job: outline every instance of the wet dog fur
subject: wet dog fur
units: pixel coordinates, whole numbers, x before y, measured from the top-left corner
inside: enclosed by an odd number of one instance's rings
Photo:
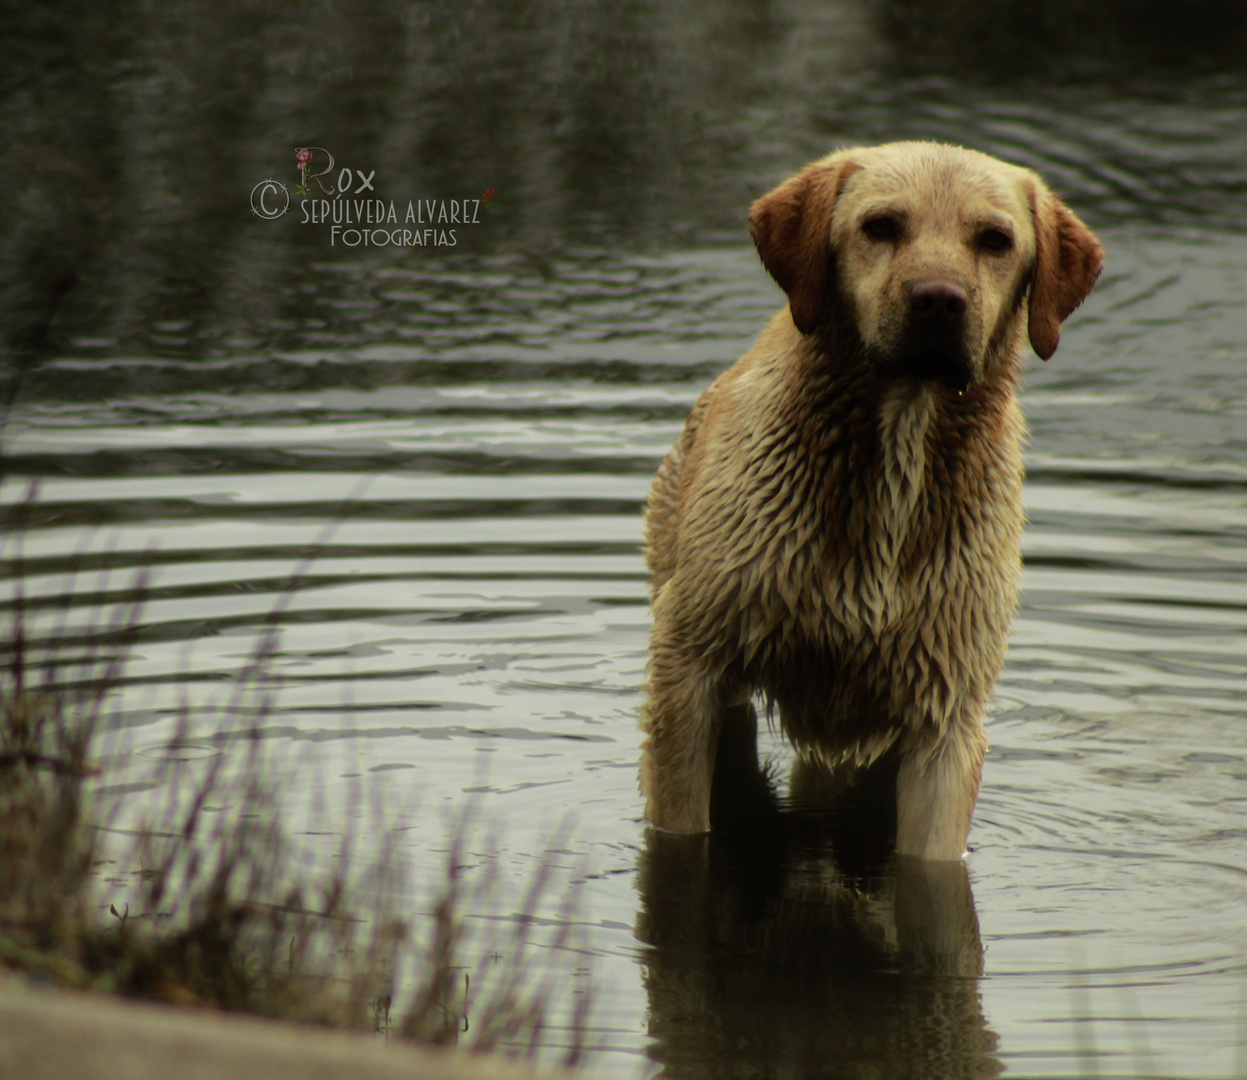
[[[783,730],[800,753],[838,775],[887,761],[896,771],[896,849],[901,855],[953,860],[963,855],[987,745],[983,721],[988,696],[1000,670],[1019,590],[1024,424],[1015,396],[1024,339],[1046,361],[1056,349],[1062,322],[1085,298],[1101,270],[1104,252],[1095,237],[1034,173],[973,151],[926,142],[841,150],[811,164],[752,205],[749,228],[764,265],[789,297],[749,352],[702,394],[651,486],[646,515],[653,626],[643,725],[642,783],[648,820],[659,829],[692,834],[710,828],[712,800],[732,799],[732,785],[714,777],[719,746],[755,745],[757,697],[777,711]]]

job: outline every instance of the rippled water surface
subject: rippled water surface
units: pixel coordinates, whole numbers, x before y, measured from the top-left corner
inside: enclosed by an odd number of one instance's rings
[[[340,39],[331,5],[306,27],[264,21],[245,56],[205,8],[184,26],[162,15],[104,71],[105,98],[77,101],[56,64],[86,44],[69,32],[22,25],[36,53],[7,92],[53,87],[27,119],[25,153],[105,112],[115,138],[100,150],[99,196],[69,193],[54,150],[18,191],[5,246],[10,362],[25,372],[6,433],[8,523],[21,526],[26,603],[52,627],[75,568],[70,625],[86,625],[146,567],[152,583],[116,713],[127,749],[104,782],[117,799],[143,786],[189,699],[207,753],[233,678],[271,617],[281,625],[280,694],[263,730],[277,753],[318,777],[331,813],[348,814],[355,777],[372,776],[416,861],[446,848],[444,809],[475,793],[506,879],[522,880],[567,820],[555,858],[583,879],[584,946],[599,992],[591,1065],[606,1073],[691,1075],[1242,1075],[1247,1069],[1247,308],[1247,91],[1233,19],[1221,44],[1178,42],[1189,66],[1156,74],[1150,38],[1133,53],[1071,56],[1063,69],[964,73],[970,56],[911,63],[906,4],[777,7],[768,17],[726,2],[693,20],[513,15],[491,29],[435,5],[393,10]],[[1046,365],[1031,357],[1023,398],[1030,425],[1023,603],[987,721],[991,745],[964,875],[856,865],[813,819],[793,812],[769,839],[724,837],[692,851],[645,836],[636,784],[638,702],[649,620],[640,544],[644,491],[700,389],[744,350],[781,297],[759,266],[741,224],[748,200],[832,145],[906,137],[959,141],[1039,169],[1103,238],[1109,268]],[[251,218],[246,193],[269,173],[292,178],[291,147],[314,141],[376,169],[385,198],[464,198],[496,185],[498,202],[456,249],[344,250],[311,225]],[[225,36],[224,75],[169,58],[197,21]],[[216,153],[213,182],[169,179],[199,146]],[[490,43],[484,68],[464,53],[463,35]],[[782,778],[788,758],[776,735],[762,736]],[[19,508],[23,478],[40,478],[38,500]],[[289,91],[302,72],[311,105]]]

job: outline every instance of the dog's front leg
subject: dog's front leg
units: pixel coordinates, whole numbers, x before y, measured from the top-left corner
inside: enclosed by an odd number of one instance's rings
[[[897,853],[926,859],[959,860],[966,850],[966,841],[977,796],[987,741],[981,720],[971,720],[952,720],[943,734],[921,741],[903,751],[897,781]]]
[[[643,746],[641,769],[642,790],[646,797],[646,817],[656,827],[678,833],[700,833],[710,829],[710,804],[715,754],[724,704],[722,677],[703,657],[693,655],[691,650],[662,641],[661,628],[656,626],[642,727],[649,734]]]

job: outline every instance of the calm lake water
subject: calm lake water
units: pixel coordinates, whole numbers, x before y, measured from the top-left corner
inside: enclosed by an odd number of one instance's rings
[[[123,752],[102,781],[105,801],[139,798],[168,743],[187,700],[204,755],[215,754],[230,684],[271,616],[282,626],[279,698],[263,724],[273,754],[316,780],[289,792],[287,824],[329,855],[352,814],[377,833],[375,805],[359,806],[358,779],[382,792],[383,821],[430,879],[447,844],[446,810],[477,800],[471,853],[518,887],[544,856],[583,882],[578,970],[599,986],[590,1067],[621,1076],[1235,1076],[1247,1075],[1247,142],[1247,17],[1211,2],[1179,25],[1149,3],[1107,4],[1070,25],[1064,5],[956,5],[941,14],[908,2],[754,5],[724,0],[692,10],[653,4],[317,4],[293,14],[194,3],[157,10],[84,3],[8,14],[2,133],[10,162],[0,246],[5,362],[22,375],[5,435],[6,503],[39,477],[38,502],[21,511],[24,586],[39,625],[53,627],[75,568],[69,627],[89,625],[141,567],[153,582],[116,707]],[[646,836],[636,782],[637,716],[649,621],[640,539],[647,483],[701,388],[745,349],[782,296],[760,268],[742,225],[749,200],[831,147],[917,137],[962,143],[1040,170],[1103,239],[1109,266],[1048,364],[1028,363],[1023,403],[1030,423],[1023,602],[987,723],[992,745],[965,866],[925,872],[860,861],[819,814],[793,809],[768,834],[664,845]],[[443,246],[351,247],[326,224],[253,215],[251,189],[270,176],[294,188],[295,146],[325,147],[357,191],[396,205],[497,196]],[[775,735],[762,736],[783,788],[788,755]]]

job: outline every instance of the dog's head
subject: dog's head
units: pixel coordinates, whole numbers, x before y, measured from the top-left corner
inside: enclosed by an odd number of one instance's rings
[[[881,376],[937,380],[963,390],[982,378],[992,355],[1011,340],[1025,299],[1028,303],[1028,332],[1033,349],[1046,361],[1057,349],[1061,323],[1086,297],[1103,266],[1103,250],[1094,235],[1033,173],[976,152],[938,144],[909,142],[841,151],[812,164],[752,205],[749,228],[765,266],[788,295],[793,322],[803,334],[814,333],[838,311],[848,316],[871,364]]]

